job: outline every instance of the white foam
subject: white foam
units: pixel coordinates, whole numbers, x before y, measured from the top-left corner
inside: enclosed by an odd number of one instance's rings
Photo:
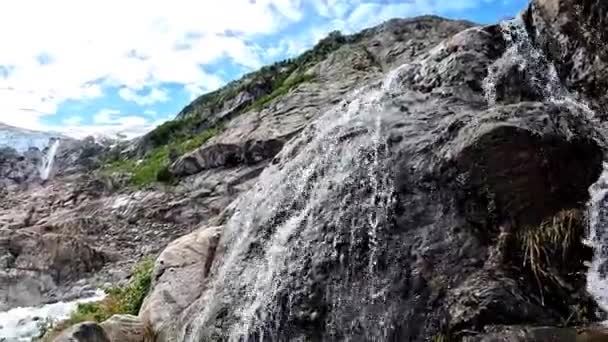
[[[0,312],[0,341],[12,342],[31,341],[40,335],[48,325],[69,318],[70,314],[76,309],[78,304],[83,303],[99,301],[105,297],[105,293],[99,289],[94,296],[73,301],[67,302],[59,302],[36,307],[22,307],[14,308],[4,312]]]

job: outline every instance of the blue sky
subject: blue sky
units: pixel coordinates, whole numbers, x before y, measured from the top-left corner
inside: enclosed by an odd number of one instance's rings
[[[516,15],[526,5],[527,0],[199,0],[92,0],[84,1],[62,0],[19,0],[4,4],[0,17],[0,122],[31,129],[60,131],[79,138],[93,133],[111,135],[118,133],[134,136],[145,132],[173,116],[194,98],[269,63],[299,54],[333,30],[352,33],[394,17],[408,17],[424,14],[436,14],[452,18],[466,19],[485,24]]]

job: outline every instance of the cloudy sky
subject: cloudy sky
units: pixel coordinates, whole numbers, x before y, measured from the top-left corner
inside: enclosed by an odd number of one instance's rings
[[[171,0],[13,0],[3,4],[0,14],[0,122],[31,129],[60,131],[75,136],[82,136],[92,133],[112,134],[122,132],[132,136],[143,132],[172,117],[196,96],[217,88],[229,81],[269,63],[299,54],[335,28],[349,34],[393,17],[405,17],[423,14],[437,14],[454,18],[464,18],[480,23],[489,23],[517,14],[528,0]]]

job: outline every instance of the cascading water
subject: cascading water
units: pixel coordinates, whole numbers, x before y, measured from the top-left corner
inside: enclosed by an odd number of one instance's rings
[[[484,88],[488,104],[493,105],[496,101],[496,81],[512,67],[516,66],[521,71],[525,71],[531,76],[529,81],[534,88],[540,90],[540,95],[547,101],[577,110],[585,115],[586,119],[596,122],[598,128],[600,126],[594,113],[587,104],[578,98],[577,94],[572,93],[563,85],[558,76],[555,67],[540,50],[535,47],[527,31],[522,18],[518,18],[501,24],[504,39],[507,43],[507,49],[503,56],[492,65],[484,82]],[[589,188],[590,199],[588,203],[589,229],[588,237],[585,243],[594,249],[594,255],[590,266],[587,272],[587,290],[594,298],[599,307],[608,313],[608,163],[604,163],[604,169],[598,181]]]
[[[182,340],[195,341],[214,339],[213,322],[229,307],[233,316],[227,326],[218,327],[220,336],[229,336],[230,342],[252,339],[277,341],[285,338],[284,324],[305,318],[314,321],[321,313],[313,309],[293,312],[292,308],[302,306],[295,290],[288,287],[290,281],[302,282],[305,275],[324,265],[314,265],[315,253],[328,253],[341,270],[343,276],[336,282],[326,282],[324,288],[313,289],[311,296],[322,296],[331,309],[324,321],[329,330],[335,329],[341,340],[349,340],[349,334],[344,329],[362,330],[372,339],[387,335],[383,317],[392,313],[387,308],[382,288],[388,286],[376,273],[384,239],[383,233],[388,223],[393,204],[393,187],[382,118],[384,98],[396,87],[396,70],[387,76],[382,85],[360,89],[342,103],[319,118],[281,152],[282,162],[268,167],[260,177],[255,187],[232,206],[234,213],[226,224],[221,244],[226,249],[209,290],[204,295],[204,307],[196,310],[197,319],[182,332]],[[330,203],[344,209],[328,213],[323,211]],[[352,265],[368,265],[361,269]]]
[[[586,244],[594,249],[594,254],[592,262],[587,274],[587,290],[595,299],[600,308],[608,313],[608,273],[606,268],[608,264],[608,164],[605,163],[603,172],[597,182],[589,188],[590,200],[588,205],[589,215],[589,235]]]
[[[43,157],[39,170],[40,178],[43,180],[47,180],[51,173],[54,163],[56,154],[60,145],[60,139],[55,139],[49,146],[47,151]]]
[[[92,296],[68,302],[60,302],[44,305],[37,307],[18,307],[4,312],[0,312],[0,341],[4,341],[23,342],[35,340],[41,335],[48,326],[68,318],[73,311],[77,308],[78,304],[99,301],[105,297],[105,293],[100,290],[93,292]]]
[[[573,107],[585,113],[588,119],[592,119],[595,115],[588,105],[578,99],[577,95],[569,91],[561,82],[554,64],[550,62],[542,51],[535,46],[528,32],[523,19],[521,15],[512,20],[501,22],[500,27],[507,47],[502,56],[491,65],[488,71],[488,75],[484,81],[483,86],[488,104],[492,106],[497,102],[496,86],[502,76],[507,76],[515,67],[521,72],[525,72],[528,78],[526,81],[530,87],[536,90],[539,96],[552,103]]]

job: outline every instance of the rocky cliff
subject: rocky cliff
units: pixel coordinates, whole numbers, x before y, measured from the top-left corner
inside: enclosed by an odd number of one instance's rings
[[[154,341],[549,341],[583,341],[601,337],[601,330],[579,328],[603,319],[606,302],[601,295],[605,274],[603,229],[606,174],[602,175],[607,145],[605,125],[605,23],[608,4],[598,0],[535,0],[513,21],[486,26],[428,16],[409,19],[395,19],[348,37],[335,32],[301,57],[272,65],[196,100],[171,121],[126,146],[105,147],[94,142],[65,145],[54,179],[41,184],[30,179],[13,179],[0,213],[2,262],[0,304],[6,307],[43,302],[81,293],[106,282],[124,282],[131,264],[144,254],[156,256],[151,288],[137,318],[124,319]],[[97,330],[100,340],[120,340],[115,330],[88,324],[65,333]],[[7,151],[0,160],[20,159]]]

